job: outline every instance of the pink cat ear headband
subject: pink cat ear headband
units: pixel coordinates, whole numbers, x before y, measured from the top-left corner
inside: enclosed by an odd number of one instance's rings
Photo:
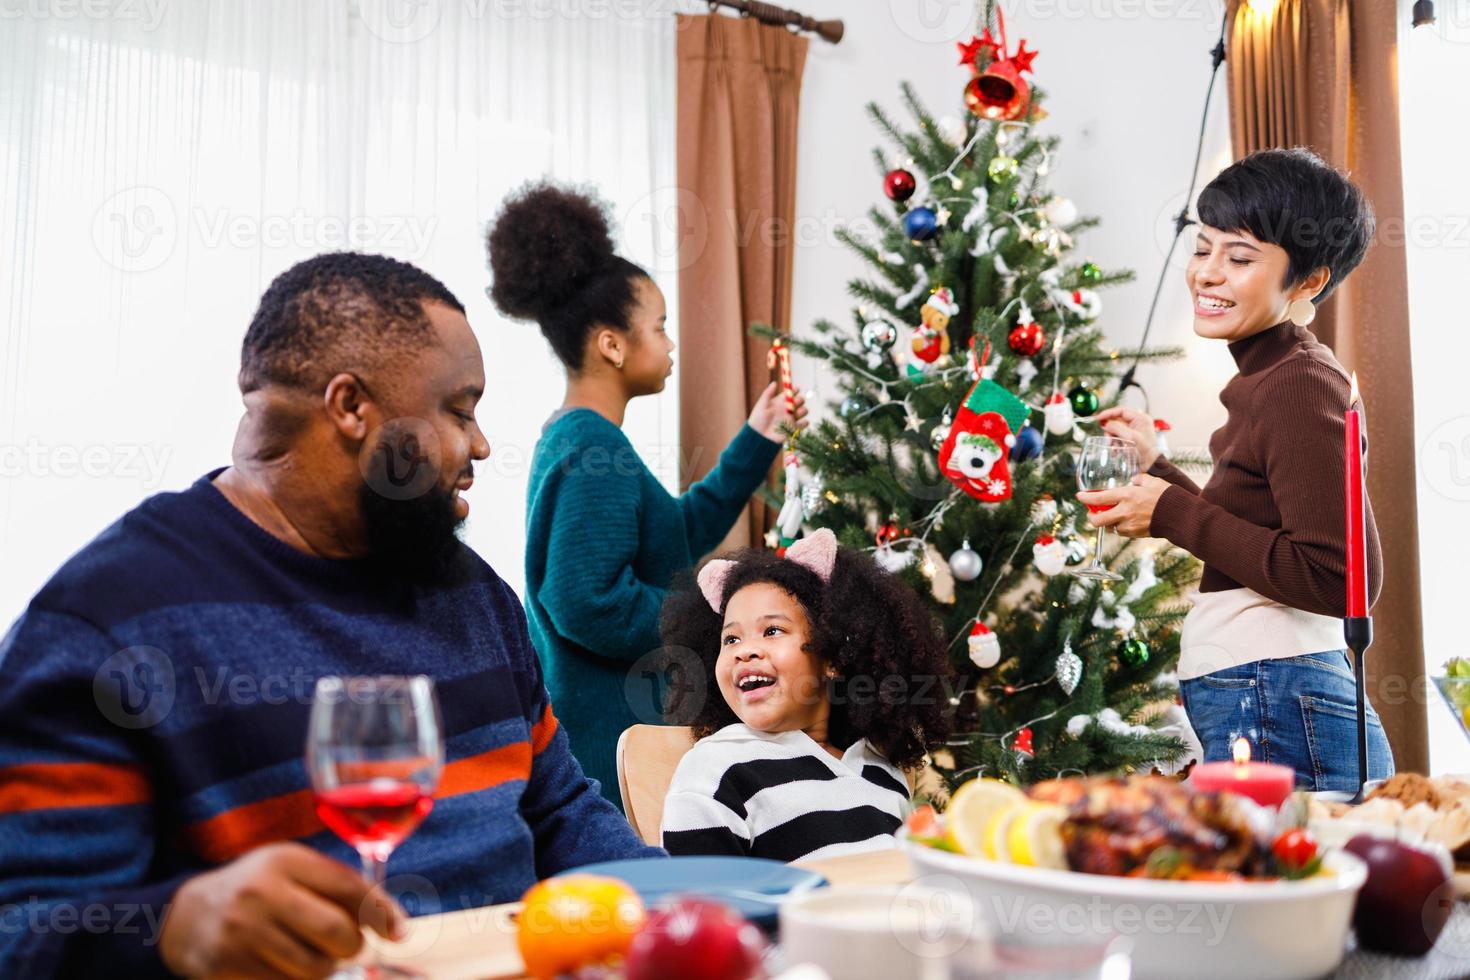
[[[834,533],[829,529],[823,528],[789,546],[785,553],[785,560],[796,562],[812,571],[825,583],[829,582],[835,565],[838,547]],[[697,581],[702,593],[715,613],[720,611],[727,577],[739,563],[733,560],[716,559],[708,562],[698,574]]]

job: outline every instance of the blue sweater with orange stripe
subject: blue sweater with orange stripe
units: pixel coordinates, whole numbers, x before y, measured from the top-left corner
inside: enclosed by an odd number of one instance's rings
[[[466,547],[454,583],[430,588],[388,576],[370,562],[323,560],[298,551],[256,526],[212,486],[213,472],[185,491],[152,496],[65,563],[0,642],[0,976],[162,974],[156,942],[167,903],[182,880],[268,842],[296,839],[351,864],[356,857],[315,818],[302,751],[315,678],[328,674],[429,674],[438,686],[446,738],[446,766],[433,812],[392,857],[388,873],[412,915],[513,901],[538,879],[588,862],[663,853],[643,845],[576,763],[551,708],[520,605],[510,588]]]

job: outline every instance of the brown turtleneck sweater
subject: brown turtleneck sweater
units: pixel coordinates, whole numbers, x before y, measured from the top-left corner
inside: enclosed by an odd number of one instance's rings
[[[1333,617],[1346,615],[1345,557],[1344,414],[1349,404],[1350,380],[1330,349],[1306,329],[1286,322],[1229,345],[1239,371],[1219,394],[1229,418],[1209,441],[1215,471],[1203,489],[1162,456],[1148,472],[1172,483],[1159,498],[1152,517],[1151,533],[1187,550],[1205,563],[1199,592],[1211,593],[1244,587],[1289,607]],[[1366,522],[1370,603],[1376,600],[1382,585],[1381,550],[1370,503]]]

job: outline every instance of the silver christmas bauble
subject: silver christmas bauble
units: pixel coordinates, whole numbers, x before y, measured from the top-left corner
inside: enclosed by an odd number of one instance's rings
[[[978,553],[971,549],[967,540],[963,546],[951,555],[948,562],[955,579],[966,582],[975,580],[980,574],[983,568],[983,562]]]
[[[804,518],[808,520],[822,513],[826,508],[828,502],[825,496],[825,489],[824,482],[820,474],[816,474],[802,487],[801,496],[802,507]]]
[[[932,448],[937,452],[941,450],[949,435],[952,427],[948,424],[940,423],[932,430],[930,439]]]
[[[894,346],[898,338],[897,328],[892,324],[884,320],[873,320],[864,325],[861,331],[861,340],[865,349],[871,352],[886,352]]]
[[[1069,643],[1056,661],[1056,680],[1066,695],[1070,696],[1076,688],[1080,681],[1083,669],[1083,662],[1072,650]]]

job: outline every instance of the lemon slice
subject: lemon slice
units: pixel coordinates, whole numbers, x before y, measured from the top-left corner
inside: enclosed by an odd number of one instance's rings
[[[1023,810],[1019,811],[1006,827],[1006,842],[1011,862],[1021,865],[1066,870],[1067,865],[1060,827],[1067,814],[1066,808],[1053,804],[1028,802]]]
[[[955,791],[945,812],[946,836],[949,843],[961,853],[974,856],[989,856],[985,844],[988,829],[994,815],[1027,800],[1023,792],[1011,784],[996,779],[980,778],[963,784]]]
[[[1009,827],[1025,813],[1029,805],[1028,801],[1023,798],[1010,804],[992,815],[984,833],[984,856],[992,860],[1006,862],[1011,860],[1008,838]]]

